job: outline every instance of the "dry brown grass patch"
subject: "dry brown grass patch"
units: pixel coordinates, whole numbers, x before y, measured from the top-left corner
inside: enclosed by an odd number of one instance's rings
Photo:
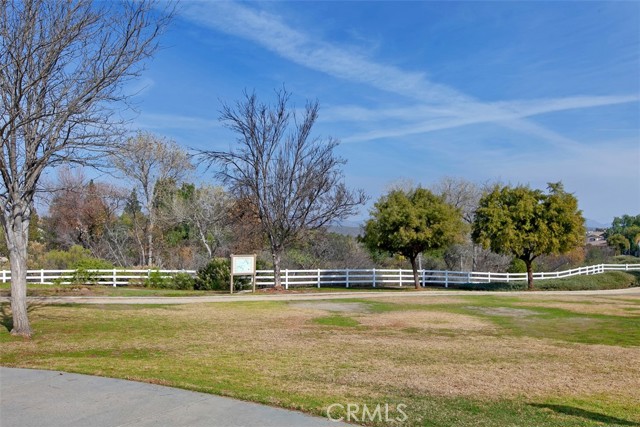
[[[494,328],[491,322],[485,321],[473,316],[459,314],[440,311],[412,310],[406,311],[396,311],[361,315],[355,318],[363,325],[378,328],[402,329],[406,328],[429,329],[443,329],[465,331],[489,330]]]

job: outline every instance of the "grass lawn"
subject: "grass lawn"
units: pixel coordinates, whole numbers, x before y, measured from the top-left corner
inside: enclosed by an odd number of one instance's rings
[[[130,297],[141,296],[176,297],[218,295],[229,295],[229,290],[218,291],[182,290],[149,288],[136,286],[121,286],[117,287],[102,285],[85,285],[57,284],[53,285],[30,283],[27,289],[27,295],[36,297],[57,296],[111,296]],[[367,287],[351,288],[339,287],[297,287],[282,291],[279,293],[307,293],[330,292],[360,292],[364,291],[391,292],[414,291],[413,285],[402,287],[375,288]],[[10,283],[0,283],[0,296],[10,296]],[[258,289],[257,294],[271,293],[269,289]],[[439,290],[444,288],[438,286]]]
[[[174,306],[78,305],[32,305],[30,313],[36,336],[29,342],[9,335],[8,305],[2,305],[4,328],[0,328],[0,358],[2,365],[50,369],[139,380],[229,396],[324,415],[329,404],[389,405],[392,419],[401,403],[408,418],[403,426],[640,426],[640,297],[631,295],[589,296],[581,295],[419,296],[408,299],[385,293],[376,298],[293,302],[241,302]],[[395,425],[385,421],[370,425]]]

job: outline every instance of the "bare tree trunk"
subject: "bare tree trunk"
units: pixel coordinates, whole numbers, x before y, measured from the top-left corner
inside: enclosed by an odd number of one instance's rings
[[[272,248],[272,256],[274,267],[274,283],[275,289],[282,290],[281,269],[281,249],[276,248]]]
[[[27,309],[26,290],[28,233],[30,218],[30,214],[14,214],[11,218],[7,218],[5,230],[7,244],[9,252],[11,275],[11,307],[13,323],[11,334],[30,338],[32,333],[28,318]],[[25,212],[19,207],[15,207],[19,210]]]
[[[525,259],[524,261],[526,265],[527,273],[528,290],[533,290],[534,288],[533,279],[533,275],[532,264],[533,260]]]
[[[472,271],[476,271],[477,267],[477,245],[474,243],[472,243],[472,264],[471,269]]]
[[[150,215],[149,222],[147,230],[147,264],[149,267],[153,266],[154,261],[153,240],[153,229],[154,225]]]
[[[420,281],[417,266],[417,256],[412,256],[414,257],[410,257],[411,266],[412,266],[413,275],[414,279],[415,289],[420,289]]]

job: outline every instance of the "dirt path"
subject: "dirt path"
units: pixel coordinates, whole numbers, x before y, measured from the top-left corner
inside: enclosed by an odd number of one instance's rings
[[[401,298],[414,298],[448,296],[480,296],[484,295],[503,296],[517,296],[540,295],[552,296],[561,295],[636,295],[640,296],[640,287],[610,290],[566,291],[463,291],[448,290],[436,291],[431,290],[417,291],[393,292],[366,291],[352,292],[347,291],[339,292],[330,292],[295,294],[288,293],[261,295],[247,294],[183,297],[104,297],[90,296],[86,297],[76,296],[48,297],[28,297],[28,302],[35,304],[67,304],[71,303],[82,304],[173,304],[212,303],[242,301],[298,301],[344,299],[359,299],[388,297]],[[10,302],[10,297],[0,297],[0,303]]]

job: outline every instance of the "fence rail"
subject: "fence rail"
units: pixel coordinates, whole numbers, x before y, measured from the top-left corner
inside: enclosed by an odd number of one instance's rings
[[[179,273],[185,273],[195,276],[197,271],[191,270],[165,270],[147,269],[149,270],[132,269],[122,270],[124,269],[78,270],[40,270],[27,270],[27,283],[52,284],[56,283],[63,284],[75,283],[84,281],[88,283],[114,286],[123,286],[135,284],[142,284],[154,274],[160,274],[162,278],[172,277]],[[8,270],[2,270],[0,273],[0,282],[5,283],[10,281],[12,273]]]
[[[328,270],[317,269],[313,270],[282,270],[282,284],[287,289],[297,287],[376,287],[413,285],[413,274],[411,270],[403,269],[380,269]],[[64,284],[82,282],[114,286],[123,286],[143,283],[155,273],[167,278],[179,273],[185,273],[195,276],[197,271],[189,270],[133,270],[110,269],[106,270],[27,270],[27,282],[45,284],[59,283]],[[467,272],[436,270],[418,270],[421,285],[443,285],[447,287],[451,284],[505,282],[526,281],[526,273]],[[640,271],[640,264],[599,264],[557,272],[538,272],[533,274],[535,280],[555,279],[581,275],[599,274],[609,271]],[[256,287],[274,287],[274,274],[272,270],[258,270],[256,276]],[[11,272],[3,269],[0,273],[0,282],[7,283],[11,278]]]
[[[404,286],[414,284],[413,274],[412,270],[402,269],[370,269],[348,270],[282,270],[282,284],[285,288],[313,286],[319,288],[324,286],[365,287]],[[418,274],[421,285],[443,285],[447,287],[452,284],[503,282],[527,281],[527,273],[467,272],[457,271],[433,270],[419,270]],[[555,279],[581,275],[599,274],[608,271],[625,271],[640,270],[640,264],[599,264],[557,272],[539,272],[533,274],[535,280]],[[256,287],[269,287],[274,286],[274,274],[272,270],[258,270],[256,277]]]

